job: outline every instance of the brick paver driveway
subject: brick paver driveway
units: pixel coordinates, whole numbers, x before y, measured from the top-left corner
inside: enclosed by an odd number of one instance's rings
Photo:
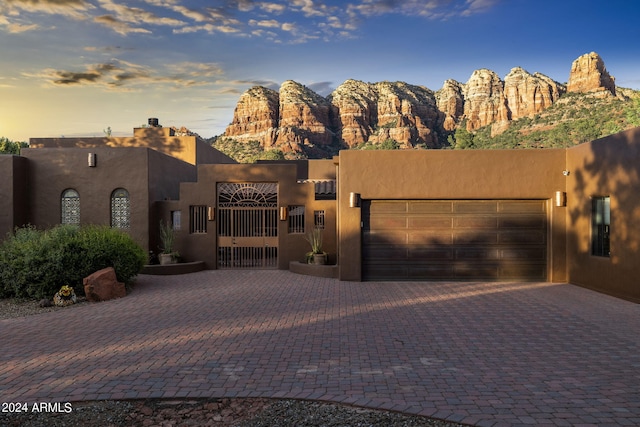
[[[570,285],[538,283],[357,283],[301,276],[285,271],[208,271],[182,276],[141,276],[135,289],[127,298],[22,318],[0,321],[0,402],[43,402],[109,399],[199,397],[261,397],[319,399],[401,411],[479,425],[640,425],[640,306]]]

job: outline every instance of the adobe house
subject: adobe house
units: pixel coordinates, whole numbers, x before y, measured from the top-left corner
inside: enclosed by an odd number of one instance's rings
[[[176,249],[186,261],[203,261],[208,269],[237,268],[272,268],[297,270],[310,247],[303,237],[310,229],[324,228],[324,250],[330,254],[331,274],[342,280],[494,280],[568,282],[640,303],[640,286],[636,285],[640,267],[640,127],[568,149],[506,150],[342,151],[335,159],[238,164],[196,137],[176,136],[170,130],[154,126],[134,130],[134,138],[69,138],[33,139],[21,156],[0,156],[0,194],[10,201],[0,218],[0,229],[6,232],[27,222],[43,228],[62,222],[107,224],[127,230],[146,250],[157,251],[159,221],[169,221],[176,232]]]

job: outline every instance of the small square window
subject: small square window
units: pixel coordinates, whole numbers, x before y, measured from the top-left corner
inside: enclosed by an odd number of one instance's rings
[[[171,220],[172,228],[175,232],[181,230],[181,212],[182,211],[179,210],[175,211],[171,211]]]
[[[314,213],[314,227],[320,229],[324,229],[325,227],[325,211],[323,210],[315,210]]]
[[[610,224],[611,220],[610,209],[610,199],[609,195],[604,197],[592,197],[592,255],[606,257],[610,257]]]

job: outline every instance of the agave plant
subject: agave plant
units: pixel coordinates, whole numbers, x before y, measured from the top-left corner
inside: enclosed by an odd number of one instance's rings
[[[324,252],[322,248],[323,244],[323,240],[322,229],[315,227],[312,231],[308,232],[305,238],[311,246],[311,254],[323,254]]]

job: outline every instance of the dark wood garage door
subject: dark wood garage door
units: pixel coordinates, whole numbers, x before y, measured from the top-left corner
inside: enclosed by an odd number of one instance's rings
[[[545,200],[364,200],[362,206],[363,229],[362,244],[362,280],[512,280],[545,281],[547,274],[547,217]]]

